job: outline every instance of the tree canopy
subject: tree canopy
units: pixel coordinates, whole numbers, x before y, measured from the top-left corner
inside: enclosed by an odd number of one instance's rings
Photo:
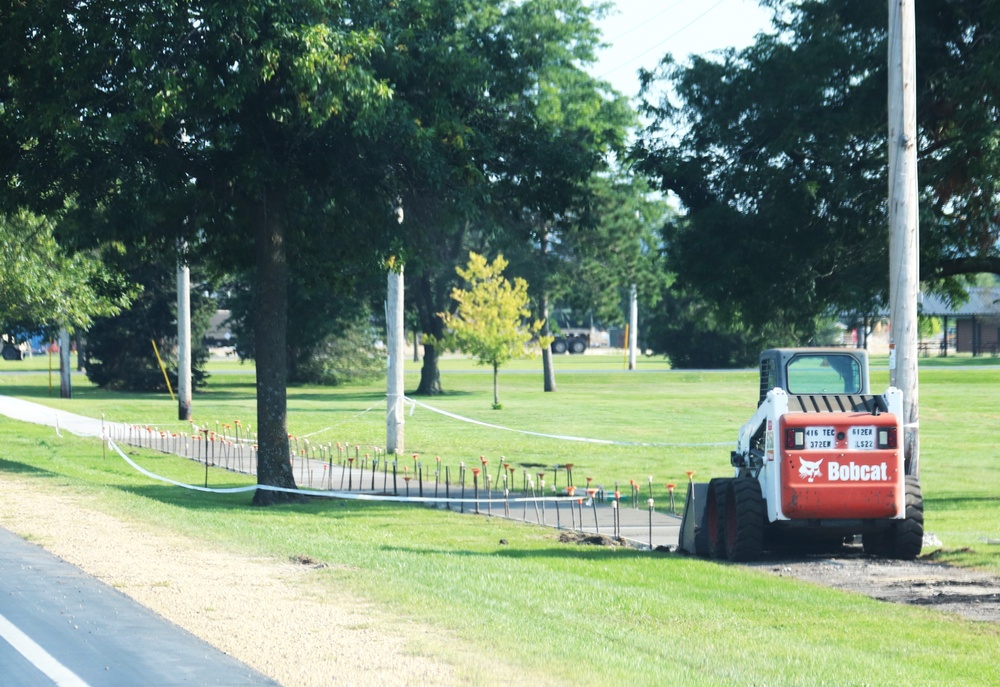
[[[664,279],[661,262],[660,241],[657,231],[671,214],[666,202],[653,196],[644,178],[620,172],[596,175],[588,181],[589,201],[576,212],[566,214],[553,224],[553,266],[549,273],[550,298],[579,312],[591,312],[605,327],[624,323],[625,304],[629,286],[636,285],[645,307],[657,303]]]
[[[397,142],[392,166],[400,171],[399,196],[405,215],[399,250],[406,264],[408,298],[417,306],[421,329],[437,340],[444,334],[439,313],[449,308],[449,292],[455,284],[454,268],[470,250],[489,252],[513,234],[522,240],[539,235],[552,218],[582,203],[591,173],[605,167],[608,152],[621,149],[634,114],[623,97],[587,72],[600,38],[594,20],[600,10],[578,0],[485,0],[476,3],[438,2],[439,12],[450,11],[447,22],[427,12],[407,23],[408,51],[391,56],[387,69],[394,87],[392,140]],[[425,343],[424,363],[417,393],[430,394],[440,392],[435,346]]]
[[[296,486],[287,462],[286,322],[289,263],[344,247],[351,235],[357,259],[374,258],[374,249],[357,250],[380,242],[377,217],[392,211],[375,196],[358,201],[360,190],[377,191],[383,170],[360,164],[358,138],[378,131],[380,110],[391,94],[391,86],[372,72],[369,55],[382,47],[374,25],[357,21],[361,5],[312,0],[294,3],[246,2],[139,3],[110,0],[76,5],[71,12],[61,2],[3,6],[5,39],[0,55],[10,74],[0,89],[0,129],[8,153],[0,170],[14,202],[49,207],[69,196],[89,222],[78,222],[76,240],[85,240],[87,231],[133,244],[154,243],[169,249],[177,236],[187,239],[196,258],[205,254],[227,269],[253,270],[256,293],[259,483],[282,487]],[[257,490],[257,503],[282,498],[273,491]],[[342,221],[349,207],[356,213],[349,230]]]
[[[178,388],[177,357],[174,353],[177,337],[177,266],[172,253],[145,255],[133,251],[126,254],[114,255],[105,260],[110,268],[141,289],[128,307],[114,315],[97,317],[86,331],[85,366],[88,379],[102,388],[132,391],[168,391],[168,386],[154,351],[152,340],[164,362],[172,388]],[[190,311],[192,347],[191,354],[192,385],[196,388],[204,386],[208,375],[205,369],[209,356],[208,348],[199,345],[209,328],[211,317],[217,309],[216,299],[208,295],[213,289],[198,267],[191,270],[194,286],[190,291]]]
[[[775,10],[774,32],[745,49],[679,63],[666,56],[657,73],[644,75],[651,124],[644,130],[634,152],[641,168],[657,179],[660,189],[678,196],[687,214],[668,224],[664,234],[668,260],[682,291],[704,297],[722,319],[753,325],[780,323],[807,335],[817,315],[830,311],[872,312],[887,292],[887,12],[885,4],[832,0],[786,3],[767,1]],[[994,29],[1000,17],[1000,3],[929,0],[917,4],[917,83],[921,211],[921,278],[953,293],[961,290],[960,276],[986,271],[1000,273],[1000,230],[996,207],[1000,178],[997,66],[1000,47]],[[673,91],[658,99],[651,94],[667,83]]]
[[[5,34],[0,56],[8,75],[0,84],[0,172],[5,190],[0,203],[55,213],[71,203],[66,235],[77,246],[112,240],[170,254],[183,238],[192,261],[208,261],[220,272],[243,275],[254,285],[251,306],[258,400],[259,484],[294,488],[287,457],[288,306],[292,271],[298,293],[343,292],[380,265],[387,254],[434,260],[433,248],[461,244],[463,234],[480,216],[492,218],[479,226],[497,227],[526,207],[554,213],[623,132],[600,113],[622,112],[622,104],[582,70],[597,41],[589,7],[578,0],[450,0],[247,2],[134,3],[121,0],[100,0],[68,6],[62,3],[2,4],[0,18]],[[281,498],[273,491],[257,490],[255,503]],[[401,204],[408,219],[401,231],[394,212]],[[572,99],[562,99],[563,88],[573,85]]]

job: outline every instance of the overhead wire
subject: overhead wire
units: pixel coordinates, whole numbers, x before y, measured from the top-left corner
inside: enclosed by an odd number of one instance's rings
[[[602,73],[599,78],[603,79],[615,72],[639,60],[655,50],[659,49],[665,44],[683,32],[711,12],[717,7],[722,4],[726,0],[719,0],[699,15],[677,30],[662,40],[637,55]]]
[[[666,8],[647,18],[641,22],[610,39],[609,42],[613,44],[625,36],[639,29],[644,27],[650,22],[662,16],[672,10],[679,5],[687,1],[685,0],[679,0]]]

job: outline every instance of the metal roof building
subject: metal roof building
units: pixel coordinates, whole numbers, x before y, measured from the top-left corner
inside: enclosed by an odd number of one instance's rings
[[[996,355],[1000,352],[1000,287],[974,287],[969,290],[969,298],[966,303],[953,304],[937,295],[924,295],[920,307],[921,315],[943,318],[945,333],[950,328],[949,319],[955,322],[955,334],[953,342],[949,342],[949,346],[953,345],[956,351],[981,355],[985,353]]]

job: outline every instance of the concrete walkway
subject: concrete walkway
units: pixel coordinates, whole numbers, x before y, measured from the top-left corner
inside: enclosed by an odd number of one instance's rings
[[[502,490],[479,487],[486,472],[482,467],[477,478],[472,468],[435,465],[436,470],[415,466],[407,459],[397,458],[395,470],[384,454],[374,463],[367,458],[348,461],[346,454],[336,460],[331,456],[325,460],[292,455],[292,470],[299,488],[323,493],[329,497],[402,500],[467,513],[478,513],[588,534],[622,538],[636,546],[677,548],[681,518],[668,512],[667,495],[659,494],[651,512],[645,492],[632,493],[628,484],[616,505],[610,491],[596,489],[592,498],[585,489],[577,487],[573,498],[568,497],[566,484],[571,478],[562,465],[543,468],[510,464],[511,470],[487,465],[491,478],[507,475],[512,487],[506,496]],[[118,443],[140,446],[175,454],[233,472],[254,474],[256,470],[254,450],[247,444],[212,445],[210,450],[204,441],[191,442],[182,437],[171,437],[152,428],[128,426],[73,414],[0,394],[0,414],[19,420],[50,426],[82,436],[109,437]],[[529,477],[534,481],[540,471],[552,477],[543,497],[537,486],[529,486]],[[678,500],[677,513],[684,506]]]

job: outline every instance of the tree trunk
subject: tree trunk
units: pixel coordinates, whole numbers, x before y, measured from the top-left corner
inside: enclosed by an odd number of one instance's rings
[[[253,316],[256,368],[258,453],[258,484],[295,489],[296,485],[289,461],[289,447],[287,427],[287,298],[289,277],[283,220],[280,207],[270,206],[263,199],[255,209],[253,218],[256,259],[256,306]],[[258,489],[253,500],[254,506],[299,500],[303,497],[282,492]]]
[[[60,386],[60,398],[68,399],[72,397],[71,371],[70,354],[70,339],[69,334],[66,328],[60,328],[59,333]]]
[[[442,393],[442,389],[440,381],[440,372],[438,366],[438,348],[436,344],[434,345],[424,342],[424,348],[423,363],[421,369],[420,382],[415,392],[415,395],[438,395]]]
[[[543,374],[544,381],[543,386],[544,392],[553,392],[557,391],[551,346],[545,346],[542,350]],[[540,332],[542,337],[548,337],[551,333],[549,325],[549,318],[548,297],[547,292],[543,292],[540,298],[540,316],[543,321],[543,325]]]
[[[494,398],[493,405],[494,409],[499,409],[500,405],[499,403],[498,388],[498,366],[495,362],[493,365],[493,394]]]
[[[445,334],[443,322],[436,313],[444,309],[436,307],[438,302],[434,297],[434,289],[430,279],[422,275],[418,280],[414,295],[417,304],[419,316],[421,320],[421,329],[431,337],[430,342],[425,338],[423,345],[423,361],[421,369],[420,382],[414,394],[428,396],[438,395],[442,393],[438,364],[439,350],[439,343]]]

